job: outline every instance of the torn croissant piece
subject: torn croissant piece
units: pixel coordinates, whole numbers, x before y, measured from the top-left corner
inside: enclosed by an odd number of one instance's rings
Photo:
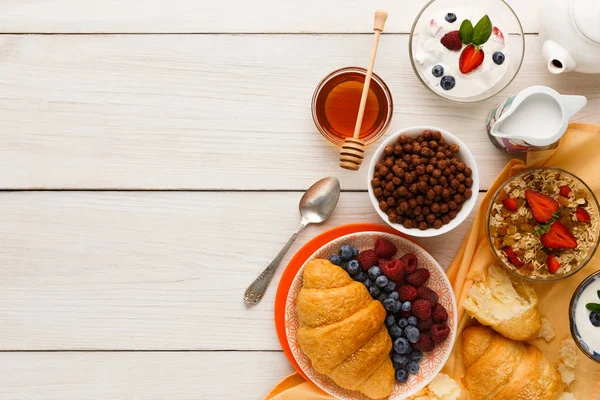
[[[358,391],[374,399],[384,398],[391,393],[394,381],[394,370],[389,354],[392,348],[392,342],[384,322],[387,313],[380,302],[372,299],[364,285],[351,279],[347,272],[327,260],[317,259],[308,263],[303,274],[303,286],[298,296],[296,307],[300,326],[297,331],[297,338],[301,348],[311,361],[313,367],[317,372],[329,376],[335,383],[344,388]]]
[[[490,266],[486,278],[474,283],[468,292],[467,297],[462,304],[468,313],[484,325],[489,326],[509,339],[524,341],[535,339],[542,326],[542,319],[537,307],[538,299],[533,287],[520,278],[509,276],[506,271],[496,266]]]

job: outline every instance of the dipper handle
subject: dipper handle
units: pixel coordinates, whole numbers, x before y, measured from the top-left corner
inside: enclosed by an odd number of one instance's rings
[[[375,13],[374,24],[374,28],[372,28],[376,31],[383,31],[386,20],[387,20],[388,14],[386,11],[381,10],[377,10]]]

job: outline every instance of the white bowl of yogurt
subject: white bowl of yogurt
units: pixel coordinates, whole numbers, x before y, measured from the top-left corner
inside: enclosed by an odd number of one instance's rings
[[[412,65],[416,75],[423,85],[436,94],[446,99],[458,102],[471,102],[480,101],[493,96],[508,86],[515,78],[523,61],[525,42],[521,23],[511,7],[504,0],[432,0],[424,7],[416,18],[410,33],[409,50]],[[476,48],[483,54],[483,61],[476,67],[468,72],[461,72],[460,61],[470,42],[459,43],[460,48],[451,50],[444,45],[442,39],[451,32],[460,31],[461,24],[468,19],[474,26],[486,15],[490,18],[492,30],[489,39]]]
[[[569,314],[571,333],[575,342],[584,354],[594,361],[600,363],[600,326],[594,326],[590,319],[591,311],[585,306],[589,303],[595,303],[600,304],[600,271],[596,271],[585,279],[577,288],[571,300],[569,310]]]

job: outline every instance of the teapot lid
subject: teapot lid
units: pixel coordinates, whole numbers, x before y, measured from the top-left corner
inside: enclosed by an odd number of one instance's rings
[[[589,39],[600,44],[600,2],[596,0],[573,0],[573,16],[575,23],[580,31]]]

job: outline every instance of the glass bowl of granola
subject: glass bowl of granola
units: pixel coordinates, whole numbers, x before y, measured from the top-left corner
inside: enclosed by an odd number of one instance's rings
[[[500,263],[508,270],[526,279],[534,281],[556,281],[573,275],[586,265],[597,249],[599,240],[599,205],[594,193],[581,179],[563,169],[543,167],[527,170],[511,178],[501,186],[493,196],[488,212],[487,233],[492,251]]]

